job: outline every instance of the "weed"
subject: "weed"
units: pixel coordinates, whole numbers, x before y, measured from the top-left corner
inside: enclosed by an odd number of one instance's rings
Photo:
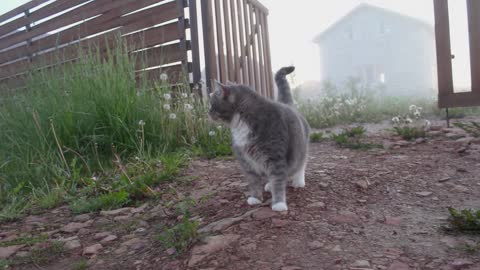
[[[474,121],[469,122],[471,123],[464,123],[460,122],[454,123],[455,126],[461,128],[472,136],[477,138],[480,137],[480,124]]]
[[[324,140],[325,139],[324,137],[324,133],[322,132],[314,132],[310,134],[310,141],[313,142],[320,142]]]
[[[8,269],[9,265],[10,264],[8,260],[4,259],[1,259],[0,257],[0,270],[4,270]]]
[[[88,269],[88,264],[87,260],[83,259],[73,265],[72,270],[84,270]]]
[[[358,126],[353,128],[345,129],[339,134],[332,134],[331,137],[336,144],[342,147],[351,149],[362,150],[369,150],[383,147],[382,145],[367,143],[362,142],[362,138],[366,132],[365,128],[361,126]]]
[[[0,247],[12,246],[17,245],[24,245],[31,246],[37,243],[41,243],[46,241],[48,240],[48,236],[46,235],[42,235],[38,236],[26,236],[20,237],[14,240],[10,241],[8,241],[0,242]]]
[[[85,197],[74,200],[70,205],[71,210],[74,214],[78,214],[98,211],[101,210],[110,210],[122,207],[128,204],[130,200],[129,199],[129,194],[125,191],[120,191],[118,192],[111,192],[103,194],[97,197],[91,198],[85,198]]]
[[[194,243],[197,239],[198,233],[198,227],[199,225],[197,221],[191,221],[188,216],[184,216],[180,222],[172,227],[164,231],[158,238],[163,245],[166,249],[175,248],[177,256],[181,254],[188,250]]]
[[[64,201],[65,195],[65,191],[60,188],[49,189],[47,185],[47,191],[45,191],[38,189],[33,191],[33,204],[43,209],[51,209],[60,206]]]
[[[3,207],[0,211],[0,223],[13,221],[16,220],[22,216],[29,207],[29,203],[24,199],[19,196],[17,197],[13,197],[11,201],[4,203]]]
[[[46,242],[40,247],[30,250],[29,255],[24,257],[17,257],[9,263],[12,265],[23,265],[34,264],[38,268],[39,265],[44,265],[56,260],[65,255],[65,251],[63,243],[55,241],[53,242]]]
[[[474,244],[470,244],[466,243],[458,248],[460,250],[464,251],[468,253],[478,253],[476,252],[480,251],[480,242],[478,242]]]
[[[458,210],[450,207],[448,210],[450,214],[449,222],[451,227],[445,228],[451,231],[456,231],[466,233],[480,234],[480,210],[466,209],[462,210]]]
[[[392,128],[396,134],[401,137],[405,140],[413,140],[418,138],[422,138],[426,137],[426,131],[423,127],[411,126],[396,126]]]

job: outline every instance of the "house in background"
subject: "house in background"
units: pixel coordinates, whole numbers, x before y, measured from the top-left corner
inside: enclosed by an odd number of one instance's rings
[[[343,86],[350,77],[357,77],[363,85],[371,87],[383,86],[387,94],[398,95],[417,95],[434,94],[437,87],[436,74],[435,36],[433,26],[420,20],[381,8],[366,4],[361,4],[314,39],[314,42],[320,46],[321,78],[322,82],[329,81],[339,86]]]

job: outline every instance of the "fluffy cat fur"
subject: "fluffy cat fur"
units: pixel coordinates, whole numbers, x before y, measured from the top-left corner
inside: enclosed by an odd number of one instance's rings
[[[300,188],[305,186],[305,175],[310,127],[304,118],[293,106],[293,100],[290,88],[286,76],[294,71],[294,67],[285,67],[276,72],[275,79],[278,89],[278,102],[263,97],[247,86],[232,84],[224,85],[217,82],[215,91],[211,95],[209,116],[215,121],[222,122],[230,127],[233,140],[233,151],[245,174],[248,179],[250,195],[247,201],[251,206],[262,202],[264,189],[272,193],[272,210],[277,211],[287,211],[286,190],[288,180],[293,188]]]

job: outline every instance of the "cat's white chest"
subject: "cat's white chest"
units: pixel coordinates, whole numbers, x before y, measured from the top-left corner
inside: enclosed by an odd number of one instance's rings
[[[230,128],[231,128],[232,137],[234,145],[241,148],[247,146],[249,143],[249,138],[251,131],[249,126],[243,121],[242,121],[238,115],[235,115],[232,120]]]

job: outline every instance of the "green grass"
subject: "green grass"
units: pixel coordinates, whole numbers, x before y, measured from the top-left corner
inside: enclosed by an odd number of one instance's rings
[[[48,236],[46,235],[42,235],[38,236],[26,236],[20,237],[14,240],[8,241],[0,242],[0,247],[4,247],[18,245],[24,245],[31,246],[34,244],[44,242],[48,240]]]
[[[173,88],[166,82],[141,80],[137,82],[134,77],[134,62],[127,57],[123,46],[116,46],[107,59],[100,58],[96,52],[86,53],[77,63],[30,74],[27,89],[20,91],[7,91],[2,94],[0,112],[0,222],[14,220],[26,212],[34,204],[36,208],[50,209],[66,203],[76,212],[93,211],[121,206],[150,196],[155,185],[174,180],[191,157],[198,156],[212,158],[231,154],[229,131],[211,124],[207,118],[207,103],[193,93],[187,84],[181,84]]]
[[[165,230],[158,238],[159,240],[166,249],[175,248],[176,252],[176,255],[180,255],[186,251],[194,244],[197,239],[198,235],[198,228],[199,224],[197,221],[193,221],[189,220],[188,215],[183,217],[181,221],[177,224]]]
[[[325,139],[324,134],[323,132],[314,132],[310,134],[310,141],[313,142],[320,142],[324,140]]]
[[[381,145],[363,142],[362,140],[365,134],[366,130],[363,126],[358,126],[356,127],[344,129],[341,133],[337,134],[331,134],[331,138],[337,145],[341,147],[346,148],[357,150],[368,150],[380,148],[384,147]]]
[[[9,262],[12,266],[35,264],[33,265],[39,266],[47,264],[53,261],[58,261],[60,257],[65,256],[65,250],[62,242],[50,242],[46,243],[41,247],[30,250],[28,256],[22,257],[16,257]]]
[[[452,208],[448,208],[450,215],[449,220],[450,226],[446,228],[450,231],[466,233],[475,234],[480,234],[480,210],[468,209],[459,210]]]
[[[82,260],[74,264],[71,269],[74,270],[84,270],[88,269],[88,263],[86,259],[82,259]]]
[[[426,137],[426,132],[424,127],[410,126],[394,126],[393,129],[394,133],[399,136],[408,141],[413,140],[418,138],[422,138]]]
[[[462,129],[472,136],[476,138],[480,137],[480,123],[478,123],[474,121],[470,121],[470,123],[458,122],[453,124],[456,126]]]

